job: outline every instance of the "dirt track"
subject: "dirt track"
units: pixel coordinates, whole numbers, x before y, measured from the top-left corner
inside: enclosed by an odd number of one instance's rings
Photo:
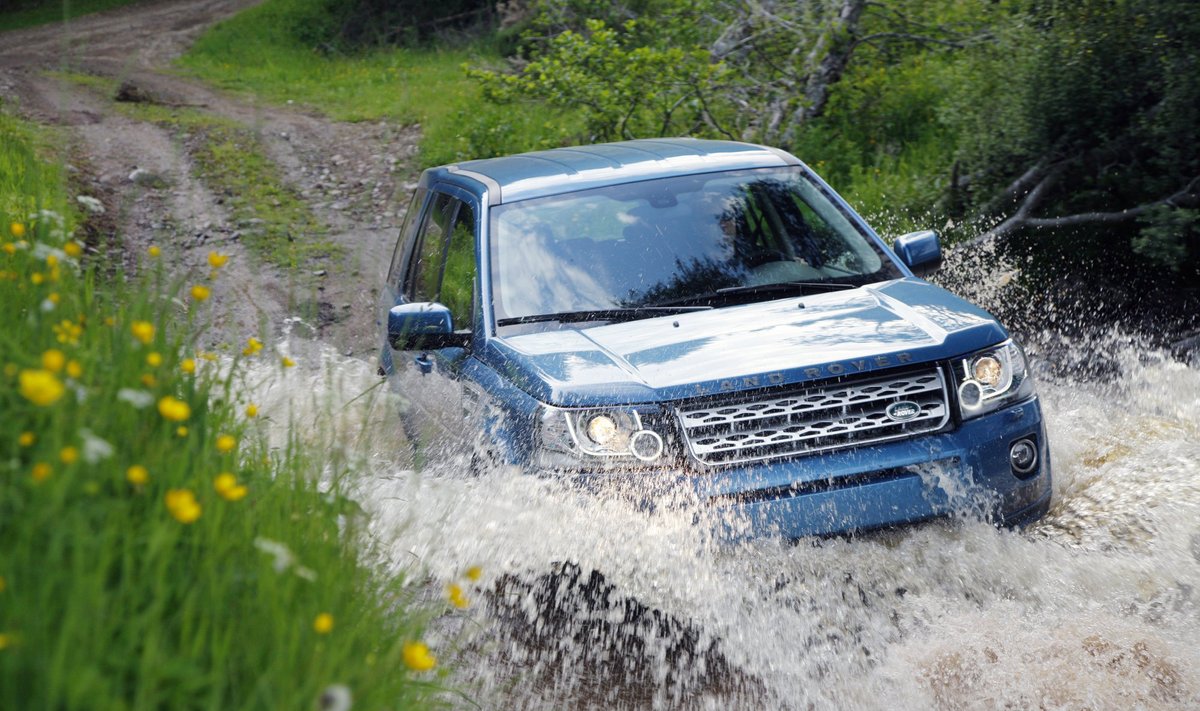
[[[344,353],[371,357],[375,342],[374,309],[380,273],[390,256],[404,201],[396,196],[412,178],[417,130],[380,123],[347,124],[284,107],[255,103],[166,72],[172,63],[206,27],[260,0],[164,0],[137,4],[59,24],[0,34],[0,99],[31,119],[65,127],[72,145],[77,192],[101,199],[106,214],[98,222],[116,237],[130,267],[143,259],[147,245],[158,244],[172,267],[206,275],[205,258],[212,249],[234,256],[214,284],[213,325],[205,339],[210,345],[239,342],[254,334],[279,335],[292,315],[303,315],[306,327],[290,327],[296,335],[316,337]],[[345,248],[346,258],[306,267],[302,274],[289,274],[258,261],[239,242],[242,226],[232,220],[224,201],[199,179],[184,144],[165,127],[131,118],[117,110],[110,95],[49,74],[64,69],[130,82],[157,102],[187,105],[239,123],[254,130],[285,181],[297,190],[328,229],[329,239]],[[138,167],[164,179],[148,186],[129,178]]]

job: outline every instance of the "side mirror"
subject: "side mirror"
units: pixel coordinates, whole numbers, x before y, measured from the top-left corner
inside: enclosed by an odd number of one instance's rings
[[[925,230],[902,235],[896,239],[893,246],[893,250],[902,262],[918,277],[924,277],[934,272],[941,266],[943,257],[937,233],[932,230]]]
[[[388,315],[388,341],[395,350],[415,350],[434,349],[465,346],[469,338],[468,334],[454,332],[451,314],[447,307],[439,303],[411,303],[396,305],[390,309]]]

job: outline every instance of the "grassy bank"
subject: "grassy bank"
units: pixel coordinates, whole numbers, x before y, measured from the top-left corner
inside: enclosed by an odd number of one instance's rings
[[[10,30],[56,22],[66,22],[82,16],[131,4],[140,0],[71,0],[67,2],[60,0],[17,0],[11,9],[7,9],[0,13],[0,32]],[[144,0],[149,3],[154,0]]]
[[[465,46],[412,49],[382,49],[349,55],[305,41],[305,25],[319,22],[319,4],[310,0],[269,0],[215,26],[201,38],[179,62],[186,71],[230,90],[248,93],[279,104],[291,102],[346,122],[385,119],[407,124],[419,123],[423,129],[420,163],[430,165],[536,147],[558,145],[572,135],[578,125],[571,117],[542,106],[500,107],[485,103],[476,84],[466,76],[463,66],[501,62],[499,54],[486,40]]]
[[[318,492],[315,475],[328,464],[297,442],[269,450],[264,434],[269,417],[246,395],[245,368],[290,373],[287,355],[252,339],[233,360],[196,351],[190,326],[205,318],[212,273],[207,271],[170,284],[161,262],[172,258],[167,248],[142,256],[140,277],[100,281],[75,238],[61,171],[38,150],[38,130],[0,114],[0,342],[0,587],[0,708],[246,709],[313,708],[323,693],[351,694],[355,709],[427,706],[437,694],[434,653],[422,645],[423,622],[438,609],[411,606],[403,581],[382,578],[359,559],[355,507],[336,491]]]

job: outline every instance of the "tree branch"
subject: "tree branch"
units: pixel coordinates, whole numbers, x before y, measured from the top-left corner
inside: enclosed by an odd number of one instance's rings
[[[853,43],[852,49],[862,44],[869,44],[876,40],[883,39],[897,39],[929,44],[938,44],[958,49],[962,49],[966,46],[961,42],[922,35],[897,32],[882,32],[869,35],[859,38]]]
[[[995,227],[971,240],[969,244],[973,246],[1005,236],[1018,229],[1027,227],[1038,228],[1059,228],[1083,224],[1116,223],[1133,220],[1153,209],[1161,206],[1186,207],[1200,202],[1200,193],[1196,192],[1200,184],[1200,176],[1196,176],[1180,190],[1165,198],[1119,211],[1109,212],[1090,212],[1050,218],[1036,218],[1027,216],[1032,209],[1028,197],[1016,214]],[[1030,197],[1047,186],[1045,179],[1030,193]]]

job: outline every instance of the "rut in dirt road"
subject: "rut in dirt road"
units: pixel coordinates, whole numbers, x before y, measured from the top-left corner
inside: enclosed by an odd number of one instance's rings
[[[207,253],[215,250],[234,256],[214,281],[212,318],[203,340],[206,345],[235,344],[252,335],[276,338],[285,330],[321,339],[342,353],[370,357],[375,351],[375,288],[389,256],[405,204],[395,198],[415,169],[409,162],[416,151],[417,129],[380,123],[348,124],[287,108],[231,97],[193,80],[166,73],[175,59],[210,25],[255,4],[256,0],[170,0],[86,16],[71,22],[3,33],[0,44],[0,101],[31,120],[64,127],[71,147],[71,170],[78,194],[98,198],[105,210],[96,220],[128,268],[137,268],[150,244],[159,245],[174,275],[207,275]],[[273,165],[281,181],[313,217],[315,237],[302,230],[287,230],[286,240],[319,239],[333,249],[282,267],[264,260],[243,242],[262,221],[233,208],[229,191],[207,183],[197,163],[197,132],[150,120],[114,101],[115,87],[143,104],[193,112],[200,120],[225,122],[256,145]]]

